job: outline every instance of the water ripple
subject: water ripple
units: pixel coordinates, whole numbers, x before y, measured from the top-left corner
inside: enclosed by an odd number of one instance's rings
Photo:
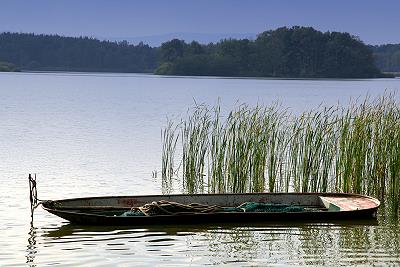
[[[381,215],[376,222],[357,221],[349,224],[339,222],[323,223],[271,223],[242,225],[234,224],[185,226],[166,226],[133,228],[125,227],[92,227],[72,225],[38,208],[31,224],[28,196],[27,172],[37,172],[39,199],[71,198],[87,196],[152,194],[161,192],[161,181],[150,174],[160,168],[160,129],[169,117],[184,114],[195,98],[198,103],[214,104],[221,96],[221,107],[229,109],[239,101],[251,104],[268,104],[279,101],[296,113],[323,103],[329,105],[347,101],[351,98],[362,98],[368,94],[372,97],[383,93],[386,89],[400,91],[400,79],[353,80],[349,81],[315,80],[274,80],[195,78],[165,78],[147,75],[59,73],[21,74],[1,74],[0,91],[0,233],[0,266],[206,266],[211,265],[234,266],[266,266],[309,265],[322,266],[375,265],[400,266],[400,220]]]

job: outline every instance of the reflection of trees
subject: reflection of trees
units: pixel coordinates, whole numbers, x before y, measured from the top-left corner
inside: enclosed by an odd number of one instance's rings
[[[248,231],[244,228],[238,227],[239,228],[227,229],[218,229],[207,232],[202,236],[206,237],[209,241],[209,245],[208,243],[209,250],[213,256],[218,256],[222,251],[226,259],[227,258],[232,258],[236,260],[241,260],[241,256],[245,251],[247,260],[252,259],[256,257],[255,253],[258,245],[257,242],[254,242],[256,238],[257,232]]]
[[[202,252],[211,263],[230,263],[234,262],[257,263],[279,263],[309,265],[327,265],[336,266],[340,263],[347,264],[363,264],[396,263],[400,262],[400,231],[391,224],[386,225],[382,222],[380,226],[370,221],[356,221],[356,223],[350,222],[320,223],[304,223],[290,224],[286,223],[262,224],[243,226],[223,226],[206,229],[188,237],[188,246],[192,246],[208,248],[208,252]],[[187,256],[195,256],[192,251]]]

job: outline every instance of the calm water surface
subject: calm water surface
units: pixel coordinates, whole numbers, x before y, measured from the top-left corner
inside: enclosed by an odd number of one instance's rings
[[[38,174],[39,199],[50,199],[108,195],[152,194],[161,192],[161,180],[152,177],[152,172],[160,169],[160,130],[168,118],[180,118],[195,102],[213,104],[220,101],[222,108],[228,110],[239,103],[262,104],[281,103],[295,113],[315,107],[320,104],[331,105],[339,102],[345,105],[351,100],[384,94],[385,90],[400,93],[400,79],[350,80],[277,80],[162,77],[153,75],[54,73],[0,73],[0,266],[193,266],[216,265],[256,266],[263,265],[317,265],[338,266],[359,265],[398,266],[400,262],[400,235],[399,220],[388,217],[381,209],[378,221],[358,221],[349,225],[342,222],[321,223],[269,223],[253,225],[219,225],[155,227],[138,229],[76,226],[45,212],[40,208],[36,211],[33,224],[30,219],[27,176],[30,171]]]

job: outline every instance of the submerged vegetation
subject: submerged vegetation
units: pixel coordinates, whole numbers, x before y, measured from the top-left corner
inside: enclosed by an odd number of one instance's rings
[[[212,107],[197,104],[185,120],[175,123],[170,120],[163,132],[163,163],[162,167],[163,181],[172,186],[172,179],[180,181],[180,188],[186,193],[265,192],[351,192],[372,195],[388,203],[395,213],[399,212],[400,196],[400,105],[395,100],[394,95],[390,94],[374,99],[367,99],[363,102],[354,102],[348,106],[321,107],[295,116],[279,105],[257,106],[240,105],[224,116],[219,105]],[[182,157],[180,164],[173,163],[175,153],[181,149]]]

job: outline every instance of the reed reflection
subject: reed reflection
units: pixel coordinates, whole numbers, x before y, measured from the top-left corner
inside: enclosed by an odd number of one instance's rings
[[[340,221],[331,223],[289,222],[251,223],[245,224],[231,223],[219,225],[215,224],[197,225],[161,225],[142,228],[107,226],[87,226],[67,224],[51,230],[44,234],[48,242],[57,242],[58,246],[65,243],[75,247],[72,243],[78,244],[95,245],[108,244],[106,250],[115,250],[111,253],[125,253],[130,250],[134,253],[159,256],[168,255],[181,259],[184,255],[193,258],[204,256],[208,261],[216,263],[264,262],[275,263],[285,262],[287,263],[294,262],[306,264],[317,261],[321,264],[333,263],[335,259],[339,259],[346,255],[346,249],[356,247],[356,242],[351,243],[351,239],[359,239],[359,245],[370,245],[371,240],[365,240],[377,224],[377,220],[362,220],[349,222]],[[329,250],[324,248],[329,244]],[[381,236],[377,239],[385,238]]]

